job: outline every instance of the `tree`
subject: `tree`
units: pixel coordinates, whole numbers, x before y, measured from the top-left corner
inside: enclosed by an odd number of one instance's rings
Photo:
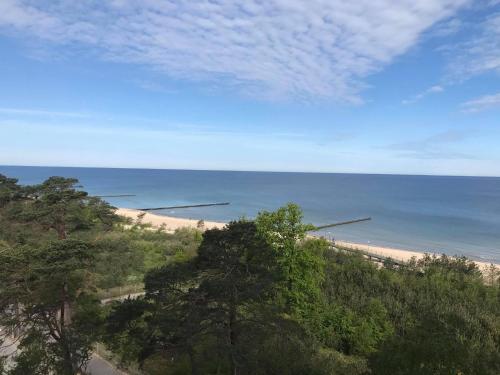
[[[316,374],[337,373],[323,371],[321,367],[333,368],[335,361],[346,370],[339,373],[359,373],[366,364],[344,357],[339,353],[323,350],[320,355],[317,339],[307,331],[314,327],[308,322],[317,318],[306,315],[315,313],[315,304],[320,303],[321,259],[326,243],[322,241],[305,239],[306,226],[294,221],[296,211],[287,213],[284,209],[266,223],[266,229],[248,221],[231,222],[226,228],[206,231],[196,256],[190,260],[172,263],[148,273],[145,280],[146,300],[127,301],[114,307],[108,321],[108,344],[125,357],[136,356],[151,373],[236,374],[295,374],[305,373]],[[277,230],[284,233],[289,223],[294,229],[287,232],[289,241],[285,241],[291,248],[287,249],[281,241],[283,237]],[[295,297],[287,307],[283,296]],[[152,363],[163,368],[154,370]],[[291,282],[283,276],[290,276]],[[288,272],[290,265],[293,272]]]
[[[18,180],[13,178],[9,178],[1,174],[0,175],[0,208],[4,207],[9,203],[17,199],[21,196],[22,188],[18,184]]]
[[[204,297],[206,302],[210,307],[207,312],[213,321],[222,321],[221,329],[218,333],[222,343],[227,349],[230,359],[230,374],[238,374],[245,360],[245,353],[240,350],[240,339],[241,331],[252,318],[258,320],[258,311],[253,310],[254,304],[270,297],[273,292],[276,266],[274,254],[263,239],[258,235],[256,225],[251,222],[240,221],[229,224],[225,230],[213,230],[205,232],[204,238],[199,250],[196,265],[206,276],[201,279],[198,290],[198,294]]]
[[[43,361],[62,374],[74,374],[81,369],[88,359],[92,344],[96,336],[95,318],[89,312],[99,312],[99,301],[88,296],[85,292],[88,286],[88,270],[92,267],[93,257],[89,244],[79,240],[67,239],[51,242],[40,248],[32,248],[28,246],[17,247],[0,253],[0,311],[0,324],[4,327],[19,332],[21,337],[20,349],[26,353],[19,358],[33,360],[33,353],[41,354],[43,349],[44,357]],[[69,316],[69,303],[75,308]],[[79,330],[77,326],[85,326],[85,330]]]
[[[273,212],[260,212],[256,220],[256,225],[260,234],[265,238],[270,247],[274,250],[282,280],[280,289],[280,293],[289,312],[293,313],[302,318],[306,318],[310,313],[312,308],[318,301],[321,291],[320,287],[324,277],[324,263],[322,254],[328,246],[327,241],[316,239],[306,239],[307,231],[312,230],[314,226],[302,223],[303,213],[296,204],[289,204]]]
[[[94,197],[89,197],[87,193],[78,189],[78,180],[59,177],[51,177],[39,185],[32,186],[25,189],[29,192],[28,196],[31,200],[30,204],[26,206],[22,214],[21,219],[33,225],[37,225],[46,230],[54,230],[58,239],[66,239],[70,233],[79,231],[88,230],[94,227],[102,229],[109,229],[119,219],[114,213],[114,209],[110,205],[98,198]]]
[[[77,190],[77,180],[58,177],[52,177],[39,185],[22,187],[20,195],[3,194],[10,197],[6,209],[0,211],[2,219],[19,229],[16,237],[5,236],[10,243],[5,250],[0,252],[0,324],[21,334],[21,353],[18,357],[17,366],[18,371],[29,373],[44,372],[47,367],[61,374],[76,374],[88,360],[92,344],[97,337],[97,324],[101,318],[99,301],[92,297],[92,274],[95,268],[95,251],[87,233],[111,228],[116,219],[112,207],[97,198],[89,198],[85,192]],[[18,191],[9,181],[10,191]]]
[[[248,345],[259,345],[273,330],[280,318],[270,303],[275,293],[276,263],[275,254],[258,232],[254,222],[240,221],[231,223],[223,229],[214,229],[205,232],[197,256],[190,261],[173,263],[150,272],[145,279],[146,297],[149,307],[144,309],[144,315],[138,316],[134,301],[117,306],[111,315],[109,327],[114,335],[108,341],[113,342],[121,329],[129,327],[146,327],[139,337],[149,337],[148,342],[143,344],[142,359],[150,358],[159,353],[163,353],[175,359],[171,366],[180,366],[188,357],[189,369],[193,374],[209,373],[216,368],[223,373],[234,374],[246,373],[255,366],[252,362],[254,351]],[[133,322],[127,321],[127,315]]]
[[[23,208],[23,202],[26,198],[26,191],[17,183],[18,179],[9,178],[0,174],[0,239],[6,241],[17,242],[26,241],[26,231],[23,231],[22,225],[18,220]]]
[[[498,290],[486,284],[476,264],[463,258],[427,256],[411,264],[400,272],[404,275],[404,286],[400,292],[400,303],[405,307],[406,315],[412,318],[399,328],[395,335],[389,338],[372,358],[372,367],[375,374],[382,374],[388,372],[400,374],[500,374],[500,337],[499,333],[500,321],[500,307]]]

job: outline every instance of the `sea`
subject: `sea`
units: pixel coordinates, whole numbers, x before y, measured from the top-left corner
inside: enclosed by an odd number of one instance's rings
[[[319,234],[340,240],[402,249],[467,256],[472,259],[500,263],[500,178],[440,176],[359,174],[178,170],[0,166],[0,173],[18,179],[23,184],[36,184],[51,176],[75,177],[80,181],[81,188],[93,195],[112,195],[129,194],[134,196],[104,198],[116,207],[135,208],[147,208],[229,202],[229,205],[221,206],[159,210],[153,213],[171,216],[225,222],[243,217],[252,219],[262,210],[274,210],[290,202],[300,205],[304,214],[304,221],[318,226],[367,217],[372,220],[322,230]]]

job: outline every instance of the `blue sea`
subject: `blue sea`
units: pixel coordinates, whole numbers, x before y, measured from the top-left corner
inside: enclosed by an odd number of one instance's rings
[[[230,202],[229,206],[220,206],[157,211],[154,213],[186,218],[225,221],[242,217],[253,218],[260,210],[273,210],[289,202],[300,204],[304,212],[305,221],[318,225],[370,216],[371,221],[338,227],[325,231],[324,235],[348,241],[399,248],[466,256],[478,260],[500,262],[500,178],[472,177],[348,174],[251,172],[130,169],[0,166],[0,173],[17,178],[24,184],[38,183],[50,176],[77,177],[84,189],[94,195],[134,194],[134,197],[106,198],[110,203],[117,207],[138,208],[198,204],[217,202]]]

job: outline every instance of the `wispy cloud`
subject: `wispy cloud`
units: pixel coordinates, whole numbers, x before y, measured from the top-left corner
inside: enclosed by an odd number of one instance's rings
[[[487,95],[465,102],[461,106],[462,112],[469,113],[473,113],[495,108],[500,108],[500,93],[491,95]]]
[[[416,95],[409,99],[405,100],[402,101],[402,104],[411,104],[415,103],[419,101],[425,97],[431,94],[439,93],[444,91],[443,87],[439,85],[435,85],[431,87]]]
[[[364,78],[380,70],[417,43],[422,32],[453,14],[469,0],[432,0],[422,1],[360,0],[353,2],[338,0],[247,0],[240,2],[229,0],[169,0],[159,1],[119,0],[104,2],[64,0],[55,1],[1,0],[0,5],[0,30],[9,33],[23,32],[54,43],[66,45],[83,44],[92,47],[102,58],[120,62],[146,64],[176,79],[201,80],[260,97],[276,98],[289,97],[297,99],[324,98],[356,103],[362,102],[360,93],[364,86]]]
[[[181,123],[158,120],[154,121],[147,118],[135,117],[127,118],[132,120],[130,126],[124,126],[121,118],[115,118],[106,114],[96,114],[91,119],[73,123],[69,126],[63,112],[56,112],[44,111],[42,115],[34,119],[29,116],[25,118],[17,116],[12,119],[0,119],[0,128],[10,128],[14,127],[28,129],[38,128],[47,130],[48,133],[83,134],[106,135],[110,136],[119,134],[138,138],[142,137],[160,139],[166,139],[170,136],[180,136],[205,138],[230,137],[240,137],[244,139],[279,139],[283,141],[299,141],[316,142],[309,132],[301,130],[296,131],[276,130],[268,128],[256,130],[251,126],[246,128],[224,127],[213,125],[190,123]],[[330,133],[329,143],[337,142],[353,137],[347,133]],[[44,113],[57,113],[63,115],[56,121],[49,121]],[[24,114],[38,112],[29,110],[18,110]]]
[[[0,108],[0,114],[28,116],[37,116],[60,117],[68,117],[83,118],[87,118],[91,116],[90,114],[77,112],[67,112],[47,110],[34,109],[18,108]]]
[[[257,170],[310,170],[325,171],[332,167],[327,163],[320,165],[317,160],[338,159],[343,151],[342,147],[318,147],[314,139],[303,133],[286,133],[269,129],[267,132],[226,130],[209,130],[202,126],[193,125],[190,129],[178,128],[174,126],[157,129],[144,128],[140,123],[124,131],[121,127],[90,123],[75,124],[69,128],[64,121],[58,124],[35,121],[4,121],[0,119],[1,134],[6,136],[0,156],[0,164],[62,165],[99,166],[140,167],[145,168],[184,168]]]
[[[449,147],[452,145],[464,141],[474,135],[470,131],[460,130],[450,130],[438,133],[431,136],[406,142],[390,144],[383,148],[396,151],[398,157],[416,159],[475,159],[476,156],[457,151]]]
[[[435,25],[435,27],[431,28],[430,33],[432,37],[447,37],[457,33],[464,27],[464,23],[461,19],[457,18],[451,18],[453,19],[446,20]]]
[[[173,94],[177,92],[177,90],[170,88],[169,88],[162,84],[151,80],[137,80],[132,82],[136,84],[136,85],[145,90],[149,91],[166,93]]]
[[[500,11],[489,15],[481,22],[469,29],[469,34],[464,41],[450,46],[446,46],[443,50],[448,57],[450,61],[448,68],[450,81],[463,81],[477,75],[489,72],[495,72],[500,73]]]

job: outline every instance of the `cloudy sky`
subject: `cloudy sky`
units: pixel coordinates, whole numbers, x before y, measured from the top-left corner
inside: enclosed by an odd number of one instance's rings
[[[496,0],[243,0],[0,0],[0,164],[296,171],[472,175],[500,175],[500,1]]]

